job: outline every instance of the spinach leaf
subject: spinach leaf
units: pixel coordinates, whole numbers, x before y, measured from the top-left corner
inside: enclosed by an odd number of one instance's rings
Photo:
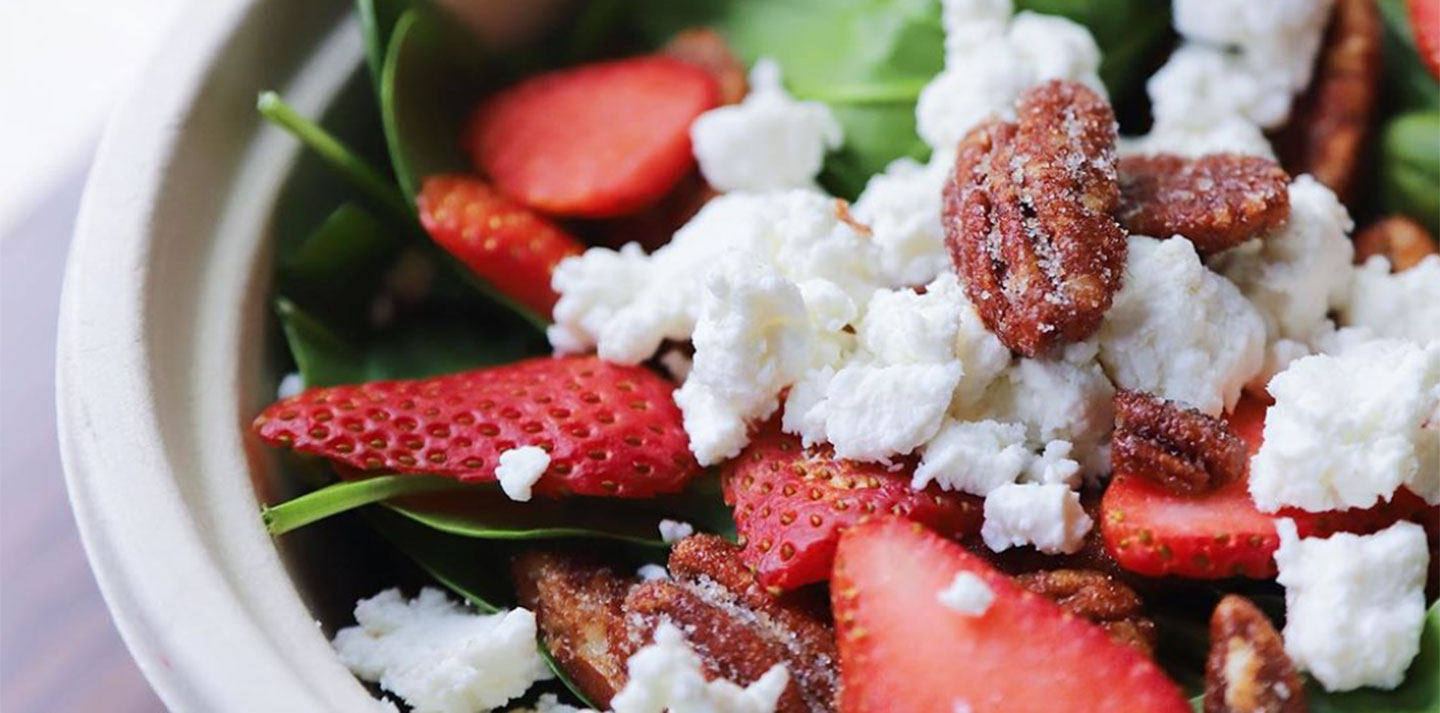
[[[346,203],[338,208],[286,255],[277,256],[277,282],[279,291],[305,307],[310,313],[321,315],[338,333],[354,335],[361,334],[368,319],[371,306],[381,287],[383,274],[400,254],[403,244],[399,235],[356,204]]]
[[[1383,23],[1384,74],[1387,92],[1396,109],[1403,111],[1422,109],[1427,110],[1440,110],[1440,84],[1426,68],[1417,48],[1410,22],[1406,0],[1377,0]]]
[[[495,548],[486,542],[441,533],[382,508],[366,512],[368,523],[394,546],[413,560],[418,566],[442,585],[485,613],[493,613],[513,604],[513,593],[509,585],[508,566],[509,552]]]
[[[435,12],[416,7],[401,15],[395,25],[384,61],[379,86],[380,109],[392,164],[401,187],[412,198],[418,194],[421,182],[428,175],[451,172],[466,172],[471,169],[461,145],[461,133],[482,85],[479,71],[484,64],[474,46],[456,31],[456,22],[445,23]]]
[[[1381,198],[1385,208],[1390,212],[1408,215],[1427,226],[1432,235],[1440,231],[1440,153],[1440,111],[1420,111],[1400,115],[1392,119],[1385,127],[1381,142],[1381,158],[1380,171],[1382,186]]]
[[[411,4],[405,0],[356,0],[356,13],[360,22],[366,53],[366,64],[376,88],[380,86],[382,70],[388,49],[389,40],[400,17]]]

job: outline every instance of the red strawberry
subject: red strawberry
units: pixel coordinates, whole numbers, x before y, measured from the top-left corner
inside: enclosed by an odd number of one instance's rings
[[[475,163],[506,194],[534,208],[557,215],[584,217],[609,217],[635,212],[659,199],[694,166],[688,129],[695,118],[719,102],[716,81],[702,69],[670,57],[650,56],[592,64],[534,76],[485,100],[472,117],[468,140]]]
[[[1364,509],[1314,513],[1294,508],[1283,509],[1276,513],[1260,513],[1249,495],[1247,478],[1232,480],[1204,493],[1189,496],[1178,494],[1141,475],[1116,472],[1102,498],[1100,528],[1107,551],[1125,569],[1149,576],[1174,576],[1209,579],[1237,576],[1272,578],[1276,573],[1273,555],[1280,542],[1273,523],[1276,518],[1294,518],[1300,535],[1324,537],[1337,532],[1373,532],[1423,511],[1426,503],[1404,488],[1389,501]],[[1252,453],[1259,448],[1267,404],[1247,396],[1228,419],[1232,430],[1249,442]]]
[[[977,556],[918,525],[886,517],[850,529],[840,538],[831,591],[836,626],[842,684],[839,708],[846,713],[951,713],[962,710],[972,713],[1084,710],[1093,713],[1180,713],[1192,710],[1175,685],[1159,668],[1133,648],[1114,642],[1100,627],[1066,613],[1050,600],[1025,590]],[[995,596],[990,606],[980,615],[963,614],[940,603],[937,597],[963,571],[980,578]]]
[[[882,465],[837,459],[829,447],[803,449],[798,438],[782,433],[774,422],[762,428],[745,451],[721,468],[726,502],[734,506],[734,519],[745,544],[741,558],[756,571],[762,585],[785,590],[828,579],[841,531],[875,515],[894,514],[933,527],[945,534],[957,537],[978,532],[983,515],[981,500],[965,494],[943,492],[933,487],[919,492],[910,488],[910,467],[893,470]]]
[[[504,295],[541,316],[548,318],[558,297],[551,287],[551,276],[557,264],[566,257],[580,254],[585,246],[549,220],[503,196],[477,178],[460,175],[442,175],[426,178],[417,200],[420,221],[432,239]]]
[[[551,454],[551,464],[533,490],[542,495],[572,494],[640,498],[678,491],[701,470],[690,453],[680,414],[672,399],[673,384],[641,367],[613,365],[593,357],[540,357],[508,365],[419,380],[391,381],[313,389],[271,405],[254,421],[253,430],[266,443],[324,457],[349,467],[370,471],[437,474],[475,482],[492,482],[501,452],[521,446],[538,446]]]
[[[1440,0],[1408,0],[1409,15],[1417,49],[1425,65],[1436,78],[1440,80]]]

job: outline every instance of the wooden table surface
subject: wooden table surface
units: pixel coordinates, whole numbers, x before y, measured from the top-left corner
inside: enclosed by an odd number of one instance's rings
[[[64,258],[83,182],[84,166],[78,166],[71,176],[11,231],[0,225],[0,384],[0,711],[7,713],[147,713],[165,710],[128,654],[108,614],[85,559],[65,493],[56,439],[54,392],[54,344],[59,291]]]

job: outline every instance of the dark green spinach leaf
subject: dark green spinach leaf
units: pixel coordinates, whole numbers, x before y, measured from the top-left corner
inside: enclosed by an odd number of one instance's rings
[[[1408,215],[1426,226],[1432,235],[1440,233],[1440,111],[1420,111],[1400,115],[1392,119],[1386,126],[1382,135],[1380,168],[1382,187],[1381,199],[1386,211]]]

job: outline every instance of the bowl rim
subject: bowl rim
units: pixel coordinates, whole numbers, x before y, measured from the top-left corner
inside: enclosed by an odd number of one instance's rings
[[[378,704],[334,656],[259,521],[253,484],[234,473],[250,469],[239,428],[217,438],[223,472],[195,468],[215,461],[176,453],[175,422],[190,415],[186,397],[235,426],[236,394],[255,392],[257,379],[243,375],[240,355],[223,353],[256,336],[260,300],[254,296],[259,266],[268,259],[268,245],[255,245],[256,224],[245,225],[250,234],[221,225],[240,199],[230,194],[262,153],[269,163],[298,155],[299,146],[263,132],[251,104],[237,120],[233,106],[214,107],[217,85],[233,91],[260,46],[256,33],[273,31],[277,18],[297,17],[296,26],[274,34],[319,32],[333,40],[341,28],[354,37],[325,59],[360,58],[359,37],[347,3],[333,2],[320,9],[274,0],[208,0],[188,8],[108,123],[86,184],[65,274],[58,334],[56,391],[61,455],[72,509],[95,579],[132,657],[170,711],[349,711],[378,709]],[[220,223],[208,241],[192,235],[207,262],[224,255],[250,261],[242,268],[201,264],[181,266],[196,273],[193,295],[160,281],[174,276],[177,258],[165,256],[166,220],[187,211]],[[222,354],[218,363],[166,374],[169,345],[155,333],[170,312],[157,313],[156,305],[191,300],[200,306],[176,308],[196,321],[164,330],[187,338],[175,348],[192,350],[202,341],[217,343],[206,352]],[[191,147],[219,125],[234,165],[198,169]],[[303,58],[328,52],[281,41],[262,49],[297,59],[266,61],[267,69],[305,65]],[[199,317],[229,314],[232,323],[211,329]],[[203,381],[207,375],[221,378],[210,399]],[[196,175],[231,181],[208,189]],[[215,274],[230,272],[220,286],[210,287]],[[251,317],[233,320],[237,308]]]

